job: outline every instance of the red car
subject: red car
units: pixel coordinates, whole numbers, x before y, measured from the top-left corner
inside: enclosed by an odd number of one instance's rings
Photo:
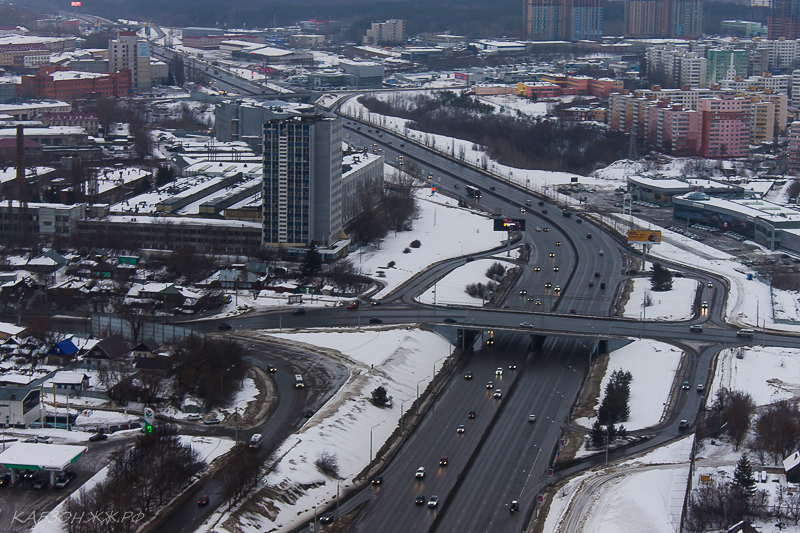
[[[547,214],[548,213],[546,209],[543,209],[542,212],[543,214]]]
[[[354,303],[349,304],[347,307],[348,310],[355,310],[359,308],[359,304],[354,302]]]
[[[209,501],[209,497],[208,495],[204,495],[200,497],[198,501],[198,506],[203,506],[208,505]]]

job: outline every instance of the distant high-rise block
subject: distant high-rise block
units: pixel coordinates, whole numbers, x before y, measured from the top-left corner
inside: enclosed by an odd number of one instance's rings
[[[800,0],[773,0],[768,21],[768,40],[783,38],[794,40],[800,38]]]
[[[702,36],[702,0],[625,0],[625,36],[636,38],[696,38]]]
[[[523,0],[523,19],[526,36],[533,40],[562,40],[567,41],[590,40],[599,40],[602,36],[602,0]]]

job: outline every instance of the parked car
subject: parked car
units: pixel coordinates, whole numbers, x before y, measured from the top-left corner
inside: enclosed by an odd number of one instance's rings
[[[37,435],[35,438],[37,443],[39,443],[52,444],[53,442],[52,438],[48,436],[41,435]]]
[[[217,425],[221,423],[221,420],[218,418],[211,418],[203,420],[203,424],[208,425]]]
[[[91,436],[87,439],[91,442],[103,441],[108,439],[107,435],[103,433],[97,433]]]
[[[5,485],[10,484],[11,478],[11,474],[8,472],[4,472],[0,474],[0,486],[4,486]]]
[[[47,480],[43,479],[38,479],[33,482],[32,487],[32,488],[36,490],[40,490],[46,488],[48,484]]]

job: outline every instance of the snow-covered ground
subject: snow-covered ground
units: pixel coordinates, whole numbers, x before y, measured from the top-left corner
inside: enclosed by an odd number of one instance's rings
[[[275,455],[280,458],[278,468],[267,480],[267,484],[295,493],[298,499],[293,505],[273,499],[269,507],[276,506],[269,517],[248,515],[241,523],[223,510],[217,512],[197,531],[251,531],[249,524],[258,521],[260,529],[265,528],[272,531],[289,531],[313,517],[313,507],[327,504],[336,495],[337,481],[318,472],[314,464],[320,453],[326,451],[337,456],[342,489],[352,487],[351,481],[370,461],[370,434],[374,456],[399,423],[401,403],[406,411],[416,396],[416,384],[422,380],[419,391],[424,390],[431,378],[432,367],[438,363],[437,371],[450,352],[451,345],[436,334],[408,328],[366,328],[362,331],[311,331],[272,335],[298,343],[308,343],[341,353],[337,358],[350,368],[350,376],[345,385],[300,430],[285,441]],[[368,400],[372,390],[383,385],[393,399],[391,407],[377,408]]]
[[[487,270],[496,260],[477,260],[458,267],[439,280],[435,285],[428,288],[418,299],[421,303],[431,304],[435,301],[437,305],[453,305],[482,306],[484,301],[480,298],[474,298],[467,294],[465,290],[466,285],[476,283],[486,284],[493,281],[485,275]],[[509,266],[508,263],[502,262],[503,266]]]
[[[493,231],[491,218],[457,206],[457,200],[437,194],[431,197],[427,189],[418,191],[418,205],[420,209],[420,217],[414,223],[412,231],[391,234],[377,246],[364,247],[349,256],[352,262],[363,270],[366,274],[375,277],[378,271],[385,272],[385,277],[377,278],[386,285],[375,297],[382,297],[430,265],[446,259],[472,254],[499,246],[505,234]],[[418,239],[421,244],[420,248],[411,248],[410,243]],[[390,261],[395,263],[393,267],[387,268]],[[410,253],[402,253],[408,247]]]
[[[499,95],[495,96],[485,96],[477,98],[485,103],[489,103],[495,106],[496,112],[512,116],[517,116],[517,112],[533,117],[546,115],[550,104],[546,102],[539,102],[515,95]]]
[[[796,291],[777,290],[772,289],[772,298],[773,318],[776,320],[786,320],[798,323],[800,327],[800,294]]]
[[[643,339],[634,341],[624,347],[610,353],[610,358],[606,372],[601,383],[601,395],[596,406],[599,406],[607,384],[613,371],[621,369],[630,372],[633,378],[630,385],[630,419],[623,424],[630,431],[653,426],[659,423],[665,410],[665,404],[668,400],[675,375],[680,363],[682,351],[666,343]],[[578,418],[575,423],[588,428],[594,424],[594,418]]]
[[[229,404],[225,407],[217,409],[227,415],[230,415],[238,410],[239,416],[243,416],[245,411],[249,408],[249,404],[255,401],[259,391],[253,379],[251,378],[243,379],[242,388],[238,390],[236,394]]]
[[[668,320],[672,321],[690,319],[692,315],[692,306],[698,285],[698,281],[687,278],[673,278],[672,291],[652,291],[651,286],[651,280],[647,278],[633,278],[634,287],[624,311],[624,317],[651,320]],[[643,305],[648,294],[652,305],[648,306]]]
[[[800,397],[800,349],[772,347],[754,347],[730,348],[720,351],[713,380],[707,397],[709,402],[713,402],[718,389],[723,388],[747,392],[751,395],[757,405],[764,405],[787,399],[796,399]]]
[[[549,508],[543,531],[547,533],[568,533],[575,531],[598,533],[637,533],[645,531],[655,533],[674,533],[678,529],[688,478],[690,456],[694,437],[690,436],[653,451],[638,458],[607,469],[600,469],[585,473],[571,480],[554,496]],[[571,529],[568,525],[579,525],[579,529]]]

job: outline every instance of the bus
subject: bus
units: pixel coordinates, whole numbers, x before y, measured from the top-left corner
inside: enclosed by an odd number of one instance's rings
[[[300,388],[304,388],[304,382],[302,377],[300,374],[296,374],[295,377],[295,388],[299,389]]]
[[[481,194],[480,190],[475,187],[467,185],[465,189],[468,195],[473,198],[477,201],[481,198]]]

